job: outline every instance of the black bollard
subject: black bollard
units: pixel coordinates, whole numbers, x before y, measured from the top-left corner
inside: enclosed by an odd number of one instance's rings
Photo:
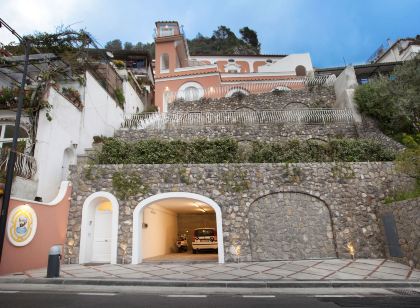
[[[61,251],[61,245],[55,245],[50,248],[49,252],[48,261],[47,274],[47,278],[55,278],[59,277],[60,273],[60,269]]]

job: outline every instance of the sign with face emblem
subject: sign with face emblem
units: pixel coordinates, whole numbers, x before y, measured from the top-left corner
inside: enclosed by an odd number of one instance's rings
[[[7,227],[7,233],[9,241],[15,246],[25,246],[30,243],[35,235],[37,227],[37,217],[35,211],[28,205],[20,205],[12,210],[9,216]]]

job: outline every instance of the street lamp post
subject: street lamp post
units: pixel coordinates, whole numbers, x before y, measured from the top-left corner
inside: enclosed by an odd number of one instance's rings
[[[26,39],[22,38],[19,34],[0,18],[0,28],[4,27],[11,32],[14,36],[18,38],[19,42],[24,46],[25,52],[25,56],[23,73],[19,93],[18,102],[15,123],[13,136],[12,147],[9,152],[9,157],[7,165],[6,174],[6,181],[4,190],[3,201],[1,210],[0,215],[0,263],[1,261],[4,241],[6,233],[7,218],[14,172],[14,167],[16,159],[17,142],[19,135],[19,130],[24,97],[24,90],[25,86],[29,60],[30,44]]]

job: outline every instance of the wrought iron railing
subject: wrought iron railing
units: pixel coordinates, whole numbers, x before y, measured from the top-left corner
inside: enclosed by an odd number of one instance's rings
[[[16,152],[16,159],[14,169],[14,175],[22,177],[26,179],[32,179],[35,175],[37,171],[37,166],[35,158],[31,156]],[[7,149],[1,149],[0,166],[0,172],[6,172],[7,164],[9,159],[9,155],[10,149],[6,148]]]
[[[146,113],[127,115],[122,127],[141,130],[152,129],[156,129],[161,130],[165,129],[185,127],[208,126],[243,125],[265,125],[286,123],[307,124],[349,123],[353,122],[352,112],[347,109],[288,109],[284,110],[239,111],[196,112],[155,113]]]
[[[315,75],[317,76],[293,77],[289,77],[281,80],[265,82],[264,81],[252,83],[251,82],[239,83],[234,83],[217,87],[210,87],[197,89],[193,94],[191,88],[184,91],[168,91],[164,92],[164,96],[167,103],[169,104],[177,100],[184,100],[188,101],[202,99],[200,98],[217,99],[225,97],[229,97],[239,92],[246,95],[251,94],[259,94],[272,92],[276,90],[281,91],[308,89],[315,87],[324,87],[328,88],[333,86],[336,80],[336,75]]]

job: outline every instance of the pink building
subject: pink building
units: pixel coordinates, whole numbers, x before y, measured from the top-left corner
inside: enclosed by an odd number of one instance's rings
[[[161,112],[167,112],[169,104],[176,99],[195,100],[202,98],[213,98],[228,97],[238,92],[244,94],[268,92],[275,90],[288,90],[302,88],[304,82],[309,76],[313,76],[314,71],[309,53],[285,55],[234,55],[212,56],[190,56],[186,39],[179,26],[177,21],[158,21],[156,25],[156,55],[155,78],[156,82],[155,95],[155,103]]]

